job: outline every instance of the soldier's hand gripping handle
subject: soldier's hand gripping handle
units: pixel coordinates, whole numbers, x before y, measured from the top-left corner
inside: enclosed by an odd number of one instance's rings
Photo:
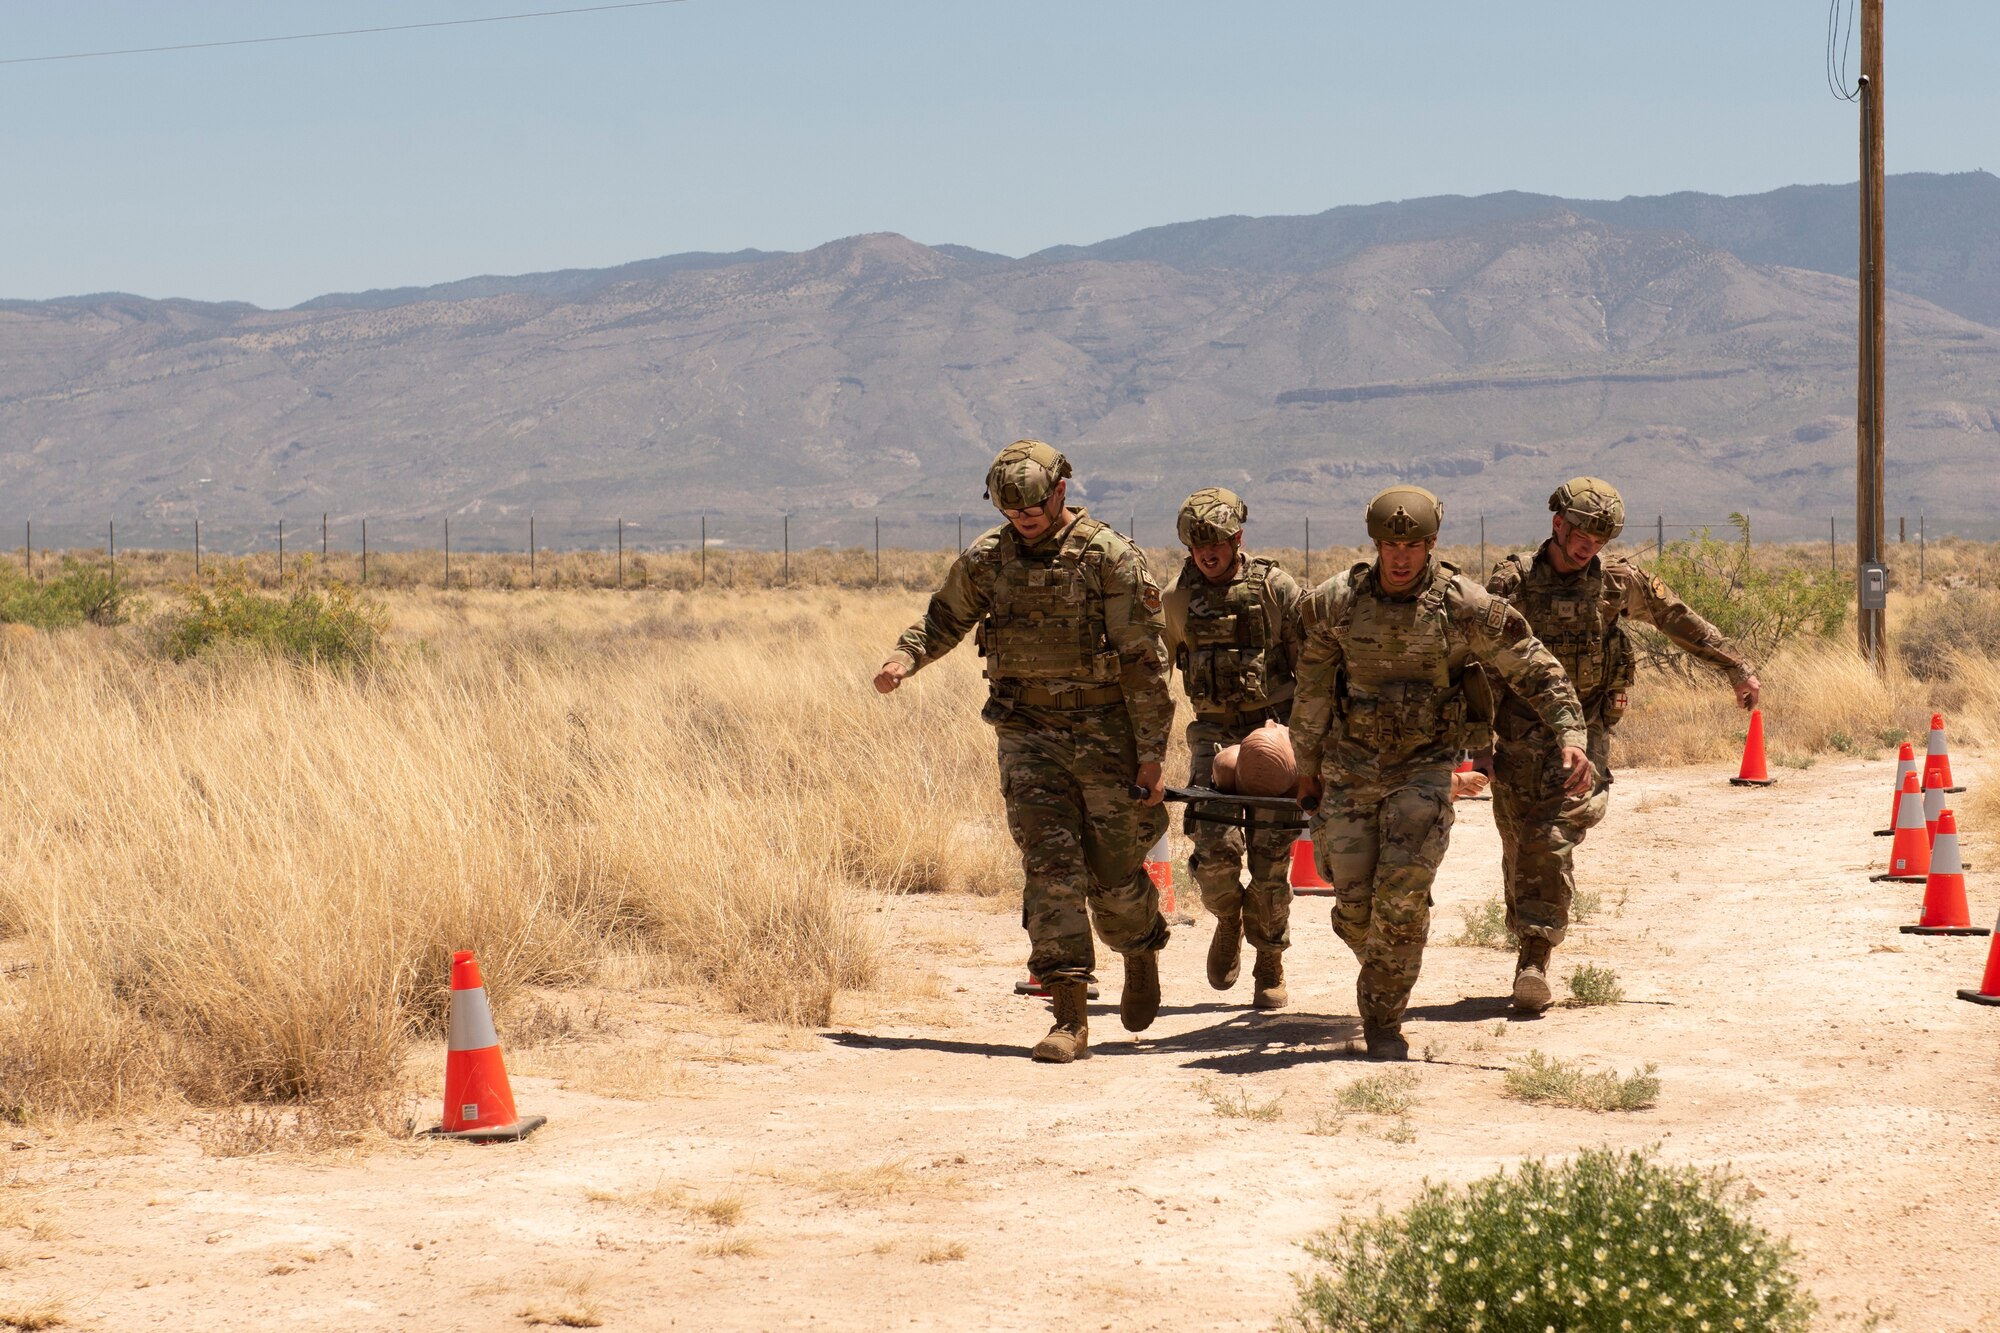
[[[1322,780],[1316,776],[1301,774],[1298,779],[1295,795],[1301,810],[1308,812],[1316,810],[1320,802],[1323,787]]]
[[[901,659],[893,657],[882,664],[872,681],[878,692],[885,694],[893,692],[907,676],[909,670]]]
[[[1749,673],[1733,686],[1738,706],[1747,710],[1756,708],[1759,704],[1761,684],[1755,673]]]
[[[1563,747],[1561,754],[1563,769],[1565,773],[1564,792],[1569,795],[1584,795],[1592,789],[1595,777],[1594,766],[1583,749],[1575,746]]]
[[[1155,806],[1163,803],[1165,792],[1163,765],[1159,762],[1151,762],[1138,765],[1135,783],[1131,790],[1136,800],[1143,795],[1144,805]]]

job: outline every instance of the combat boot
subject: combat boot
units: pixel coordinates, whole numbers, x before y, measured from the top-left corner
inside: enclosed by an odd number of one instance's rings
[[[1529,1013],[1540,1013],[1550,1006],[1553,997],[1548,978],[1548,969],[1552,946],[1548,940],[1536,936],[1522,940],[1512,991],[1512,999],[1515,1007]]]
[[[1282,950],[1259,948],[1253,973],[1254,986],[1254,1007],[1261,1010],[1279,1009],[1285,1006],[1288,998],[1285,984]]]
[[[1051,981],[1047,985],[1054,1013],[1054,1024],[1047,1035],[1033,1047],[1031,1054],[1035,1061],[1065,1063],[1089,1058],[1087,1016],[1087,984],[1075,981]]]
[[[1135,1032],[1143,1031],[1151,1025],[1158,1013],[1161,997],[1156,950],[1151,949],[1124,955],[1124,980],[1120,1000],[1121,1023],[1127,1030]]]
[[[1375,1024],[1364,1021],[1364,1038],[1367,1059],[1378,1061],[1406,1061],[1409,1056],[1409,1046],[1400,1029],[1400,1024]]]
[[[1242,940],[1242,915],[1240,905],[1235,909],[1217,913],[1213,935],[1207,956],[1207,976],[1210,986],[1219,991],[1226,991],[1233,987],[1238,978]]]

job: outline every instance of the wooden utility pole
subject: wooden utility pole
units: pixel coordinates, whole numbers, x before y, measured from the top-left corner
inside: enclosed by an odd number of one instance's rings
[[[1883,561],[1884,507],[1883,496],[1885,451],[1883,421],[1886,341],[1885,308],[1884,148],[1882,0],[1862,0],[1862,74],[1859,93],[1860,122],[1859,343],[1857,395],[1857,492],[1856,523],[1858,648],[1863,656],[1879,670],[1886,669],[1884,609],[1864,605],[1862,566]]]

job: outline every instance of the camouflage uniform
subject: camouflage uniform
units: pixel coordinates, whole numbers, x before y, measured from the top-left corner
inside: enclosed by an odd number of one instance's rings
[[[1502,841],[1507,924],[1517,937],[1560,944],[1565,937],[1574,889],[1573,849],[1607,813],[1612,774],[1608,763],[1611,733],[1624,714],[1636,664],[1623,619],[1632,615],[1651,623],[1688,654],[1727,673],[1733,685],[1753,674],[1747,660],[1709,623],[1671,593],[1660,580],[1620,558],[1594,557],[1584,569],[1568,575],[1555,568],[1547,542],[1531,556],[1516,554],[1494,566],[1487,590],[1517,608],[1568,674],[1580,698],[1588,729],[1587,753],[1597,773],[1593,789],[1584,795],[1565,795],[1559,740],[1521,697],[1501,685],[1497,692],[1493,782],[1494,816]]]
[[[1290,729],[1301,775],[1318,775],[1326,785],[1312,828],[1318,869],[1335,888],[1334,928],[1361,962],[1356,992],[1360,1013],[1369,1031],[1396,1031],[1419,973],[1429,923],[1431,883],[1449,842],[1451,773],[1462,748],[1485,724],[1468,702],[1465,688],[1471,663],[1482,663],[1528,701],[1563,744],[1584,744],[1580,707],[1557,662],[1534,638],[1522,616],[1434,557],[1407,593],[1393,597],[1380,589],[1374,563],[1360,563],[1316,588],[1302,607],[1304,640]]]
[[[1193,785],[1210,786],[1217,750],[1238,743],[1269,720],[1284,721],[1290,711],[1294,672],[1300,649],[1298,611],[1305,595],[1292,577],[1268,559],[1240,557],[1228,583],[1211,584],[1188,559],[1167,595],[1170,613],[1169,641],[1196,716],[1187,729]],[[1290,829],[1259,828],[1247,841],[1251,883],[1246,893],[1240,879],[1246,848],[1242,829],[1192,818],[1202,808],[1190,807],[1186,826],[1194,846],[1189,866],[1207,908],[1220,917],[1242,913],[1244,936],[1255,949],[1285,949],[1289,944],[1290,887],[1289,856],[1295,833]]]
[[[1000,774],[1010,830],[1021,851],[1026,882],[1022,922],[1031,939],[1030,971],[1047,983],[1091,981],[1095,964],[1091,925],[1108,948],[1126,956],[1160,949],[1169,936],[1143,857],[1168,827],[1166,808],[1135,801],[1128,791],[1138,764],[1163,761],[1173,712],[1162,632],[1160,594],[1137,547],[1080,510],[1072,521],[1029,545],[1007,524],[984,533],[957,558],[921,620],[902,635],[895,650],[912,672],[944,655],[975,627],[990,692],[982,717],[996,727]]]

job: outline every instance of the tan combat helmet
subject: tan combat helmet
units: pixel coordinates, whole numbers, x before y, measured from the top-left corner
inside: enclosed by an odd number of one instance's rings
[[[1441,526],[1442,502],[1425,488],[1400,484],[1380,492],[1369,504],[1366,515],[1367,533],[1373,541],[1405,543],[1435,538]]]
[[[1182,544],[1191,547],[1226,542],[1241,532],[1247,519],[1247,505],[1232,491],[1217,486],[1198,490],[1188,497],[1179,511],[1176,531]]]
[[[1034,440],[1019,440],[1008,446],[997,455],[987,474],[985,495],[999,509],[1006,511],[1032,508],[1043,503],[1063,479],[1072,475],[1071,465],[1062,454],[1046,443]]]
[[[1571,479],[1558,488],[1550,497],[1549,508],[1572,526],[1599,540],[1609,541],[1618,536],[1624,524],[1624,505],[1619,493],[1610,483],[1598,478],[1585,476]]]

